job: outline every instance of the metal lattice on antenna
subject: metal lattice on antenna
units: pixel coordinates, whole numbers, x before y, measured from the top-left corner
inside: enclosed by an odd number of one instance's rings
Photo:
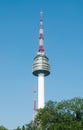
[[[35,118],[37,113],[36,100],[36,86],[34,86],[34,104],[33,108],[34,112],[33,119],[32,127],[35,128],[36,126]]]
[[[40,15],[40,25],[39,38],[39,48],[38,52],[44,52],[44,46],[43,41],[44,43],[43,39],[44,41],[43,30],[43,19],[42,18],[43,12],[41,10]]]

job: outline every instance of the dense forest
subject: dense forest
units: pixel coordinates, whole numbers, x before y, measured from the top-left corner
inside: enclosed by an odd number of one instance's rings
[[[44,109],[39,109],[37,112],[34,122],[32,121],[28,124],[23,125],[22,128],[18,126],[15,130],[83,130],[83,98],[79,98],[78,97],[68,100],[66,100],[58,102],[54,101],[48,101],[46,104]],[[9,130],[3,126],[0,126],[0,130]]]

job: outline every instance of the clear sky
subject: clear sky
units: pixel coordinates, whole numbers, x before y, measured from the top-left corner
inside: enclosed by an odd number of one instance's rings
[[[30,121],[33,117],[33,90],[34,86],[37,86],[37,77],[32,75],[32,69],[33,59],[36,55],[38,48],[39,26],[40,11],[42,7],[43,12],[43,16],[44,38],[44,44],[46,53],[49,58],[49,62],[51,66],[51,75],[45,78],[45,101],[51,100],[62,101],[60,100],[69,99],[75,97],[83,97],[83,0],[35,0],[37,1],[31,0],[0,0],[0,125],[3,125],[12,130],[18,126],[21,126],[26,123]]]

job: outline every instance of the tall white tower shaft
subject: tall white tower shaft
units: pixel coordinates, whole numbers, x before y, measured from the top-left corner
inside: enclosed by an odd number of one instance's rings
[[[38,109],[43,108],[44,108],[44,74],[40,73],[39,75],[38,73]]]

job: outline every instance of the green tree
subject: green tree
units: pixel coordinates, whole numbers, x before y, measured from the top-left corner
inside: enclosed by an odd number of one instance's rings
[[[23,124],[22,129],[22,130],[26,130],[25,126]]]
[[[6,127],[2,126],[0,126],[0,130],[8,130]]]
[[[31,122],[25,125],[26,126],[26,130],[33,130],[32,127],[32,120]]]
[[[13,130],[21,130],[21,128],[19,126],[15,129]]]
[[[40,130],[42,129],[43,130],[69,130],[83,130],[83,99],[81,98],[74,98],[70,100],[65,100],[57,103],[57,102],[50,101],[46,103],[46,105],[44,109],[41,109],[39,110],[35,120],[36,120],[37,125]]]

